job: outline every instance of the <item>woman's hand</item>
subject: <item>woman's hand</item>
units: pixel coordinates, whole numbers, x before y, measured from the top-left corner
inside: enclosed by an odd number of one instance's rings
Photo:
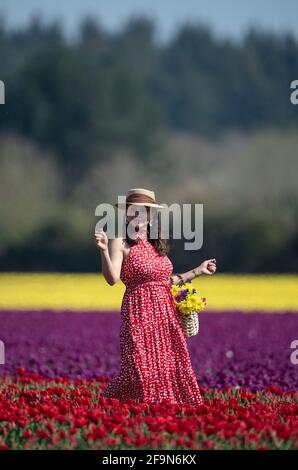
[[[196,271],[199,275],[204,274],[211,275],[215,273],[216,271],[216,260],[215,258],[204,261],[196,270]]]
[[[108,250],[108,238],[106,234],[103,230],[100,231],[95,233],[94,238],[95,236],[95,243],[98,248],[102,251],[104,251]]]

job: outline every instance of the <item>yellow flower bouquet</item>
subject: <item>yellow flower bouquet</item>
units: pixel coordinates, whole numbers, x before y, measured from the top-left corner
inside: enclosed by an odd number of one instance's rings
[[[197,334],[199,330],[199,323],[198,312],[204,310],[207,304],[205,297],[199,296],[196,289],[192,286],[191,282],[186,282],[181,285],[175,285],[175,284],[171,286],[171,292],[173,296],[174,302],[177,308],[178,316],[179,321],[186,336],[193,336]]]

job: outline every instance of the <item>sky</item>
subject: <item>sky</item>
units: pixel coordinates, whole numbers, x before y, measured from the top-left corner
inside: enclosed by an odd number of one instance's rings
[[[33,13],[39,13],[42,20],[46,23],[57,18],[61,19],[67,36],[74,37],[82,18],[87,15],[97,19],[100,24],[106,29],[111,31],[120,30],[130,17],[144,14],[153,19],[156,25],[156,38],[161,42],[167,42],[174,34],[180,24],[187,22],[208,24],[216,37],[229,37],[235,39],[241,39],[246,30],[253,25],[258,28],[279,33],[290,31],[298,38],[298,0],[292,0],[156,0],[20,0],[0,0],[0,13],[5,19],[8,26],[15,29],[28,23]]]

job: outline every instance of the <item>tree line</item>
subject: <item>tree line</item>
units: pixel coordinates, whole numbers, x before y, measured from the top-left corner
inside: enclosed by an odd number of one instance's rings
[[[202,24],[181,26],[167,43],[159,44],[155,37],[155,23],[145,17],[131,19],[120,31],[110,32],[92,18],[82,20],[76,39],[67,39],[59,22],[44,25],[36,16],[30,24],[18,30],[10,30],[3,19],[0,23],[0,78],[5,84],[5,105],[0,106],[0,197],[5,203],[0,210],[0,262],[3,270],[96,270],[98,262],[90,242],[95,223],[94,208],[102,199],[106,202],[129,187],[142,185],[154,188],[169,204],[174,194],[180,202],[206,202],[206,256],[216,256],[220,250],[225,271],[295,271],[297,264],[297,190],[293,178],[296,162],[298,111],[290,100],[290,83],[298,77],[298,41],[291,33],[282,35],[250,29],[240,41],[215,38],[210,29]],[[187,268],[192,260],[177,247],[172,251],[177,270]],[[280,166],[279,155],[288,165]]]

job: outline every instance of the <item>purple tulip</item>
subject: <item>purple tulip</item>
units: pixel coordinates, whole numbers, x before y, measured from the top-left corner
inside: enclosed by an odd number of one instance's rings
[[[240,311],[218,313],[208,310],[199,314],[200,322],[200,330],[198,335],[187,339],[192,362],[199,384],[210,387],[233,386],[244,386],[256,391],[272,384],[279,386],[286,390],[298,389],[298,365],[292,364],[290,359],[292,351],[290,347],[292,341],[298,339],[298,313],[244,313]],[[0,364],[0,376],[16,373],[16,368],[21,367],[52,377],[56,375],[75,377],[94,377],[100,375],[113,376],[118,372],[120,365],[120,350],[119,345],[120,317],[119,312],[77,312],[65,311],[57,313],[49,310],[39,311],[2,311],[0,313],[0,336],[5,348],[5,365]]]

